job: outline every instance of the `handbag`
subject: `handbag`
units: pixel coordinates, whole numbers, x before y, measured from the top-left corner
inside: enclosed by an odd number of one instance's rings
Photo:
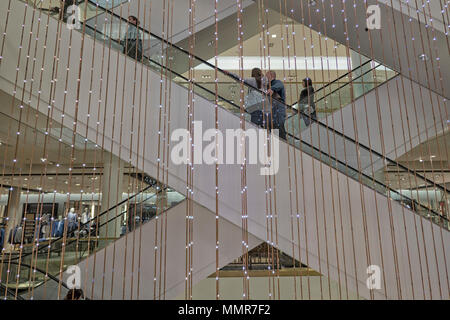
[[[301,112],[302,112],[306,115],[310,115],[314,113],[315,112],[315,108],[309,104],[299,104],[299,108]]]
[[[250,113],[252,113],[256,111],[262,111],[263,109],[263,97],[262,93],[256,90],[249,90],[249,92],[245,97],[244,102],[245,106],[245,110]]]

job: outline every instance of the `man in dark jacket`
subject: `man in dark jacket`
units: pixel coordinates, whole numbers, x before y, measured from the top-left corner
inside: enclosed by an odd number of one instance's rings
[[[286,116],[286,106],[284,103],[280,102],[281,98],[277,92],[272,93],[272,112],[273,124],[273,128],[279,130],[279,137],[282,139],[286,140],[286,132],[284,122],[285,124]]]
[[[276,72],[271,70],[266,73],[266,77],[269,84],[268,94],[271,95],[275,92],[280,96],[282,102],[285,103],[286,97],[285,89],[284,85],[282,81],[276,79]]]

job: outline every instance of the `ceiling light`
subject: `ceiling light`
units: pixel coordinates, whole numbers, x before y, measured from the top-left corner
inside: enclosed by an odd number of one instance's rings
[[[277,35],[276,34],[272,34],[272,38],[277,38]]]

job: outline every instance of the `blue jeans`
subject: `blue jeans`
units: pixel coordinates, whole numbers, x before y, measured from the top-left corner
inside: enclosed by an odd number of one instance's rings
[[[271,126],[271,117],[270,113],[264,116],[263,112],[258,110],[251,113],[251,122],[261,127],[262,127],[266,128]]]

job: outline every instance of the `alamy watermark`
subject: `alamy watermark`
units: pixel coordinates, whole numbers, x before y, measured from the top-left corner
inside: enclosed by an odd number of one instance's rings
[[[379,5],[369,5],[367,8],[367,17],[366,21],[367,29],[372,30],[377,29],[381,29],[381,11]]]
[[[79,266],[75,265],[70,265],[65,272],[68,277],[67,276],[66,284],[69,290],[70,289],[80,289],[81,287],[81,271]]]
[[[68,29],[81,29],[81,22],[80,24],[81,12],[80,7],[76,5],[72,5],[68,7],[66,12],[67,12],[68,17],[67,18],[67,24],[66,24]]]
[[[380,289],[381,289],[381,270],[379,266],[377,265],[372,265],[368,266],[366,271],[369,276],[366,281],[366,285],[369,290]]]
[[[273,175],[277,173],[279,169],[279,145],[278,130],[274,130],[270,133],[265,129],[260,129],[250,128],[245,130],[239,129],[226,129],[224,135],[221,130],[209,129],[203,132],[203,128],[202,121],[194,121],[194,138],[192,138],[189,131],[185,129],[177,129],[172,132],[171,137],[171,143],[175,143],[171,152],[171,160],[174,165],[189,164],[205,164],[210,165],[219,164],[240,164],[255,165],[259,163],[263,166],[260,170],[260,175]],[[205,147],[202,144],[207,143]]]

